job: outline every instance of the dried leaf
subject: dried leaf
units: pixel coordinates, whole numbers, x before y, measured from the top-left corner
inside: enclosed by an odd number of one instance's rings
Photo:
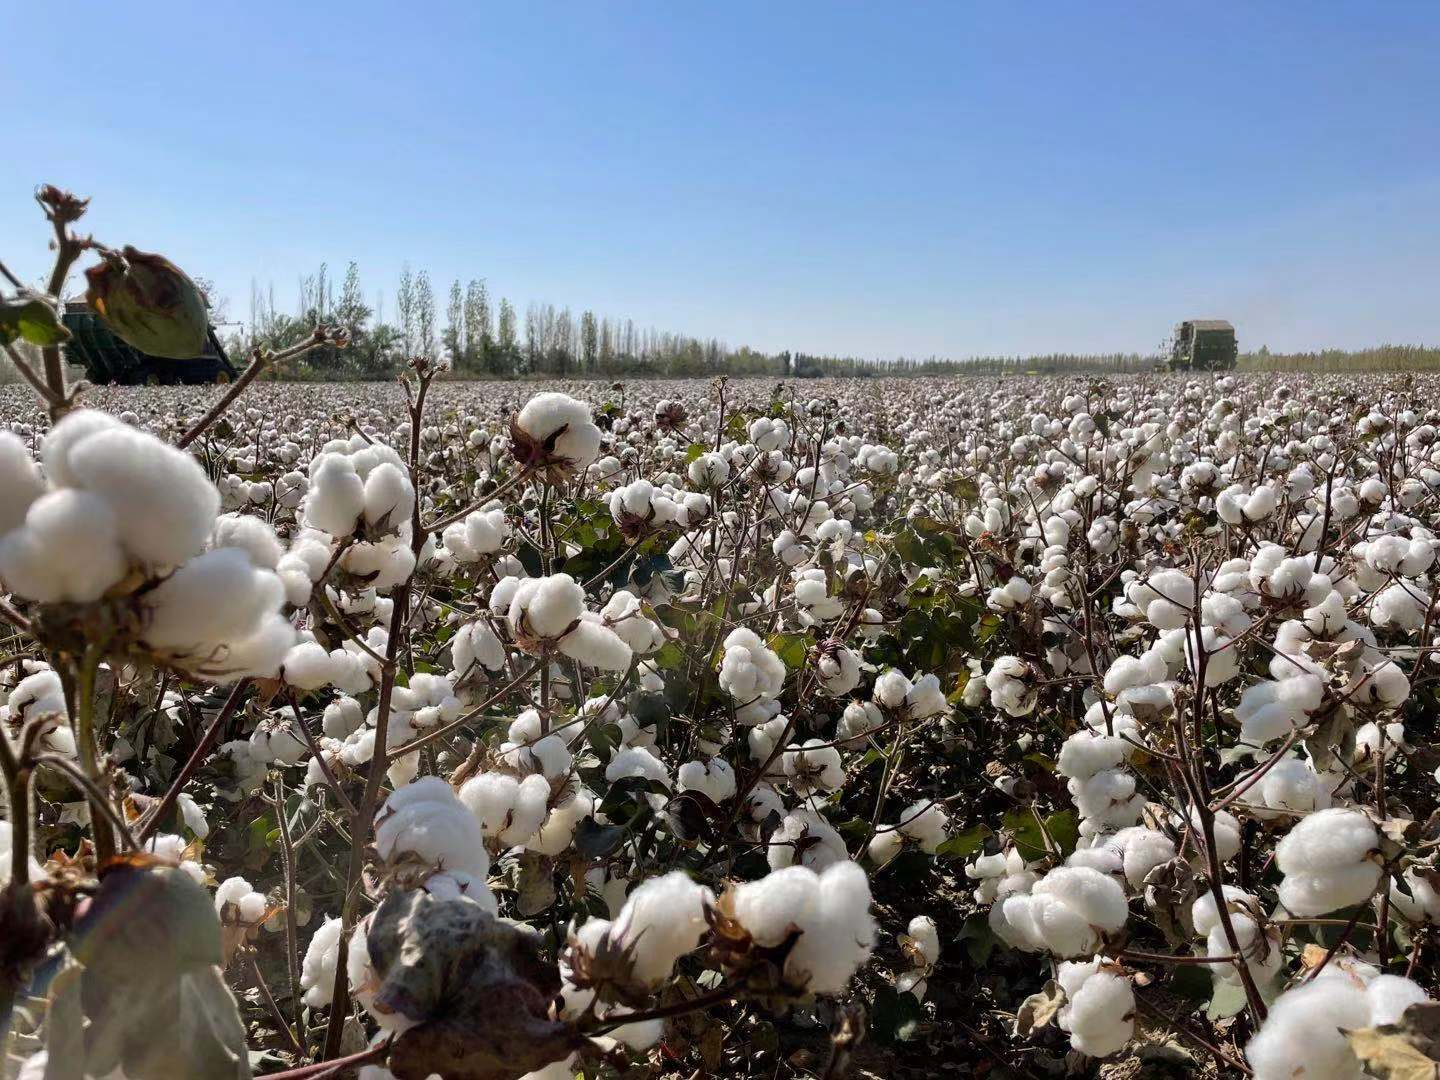
[[[1370,1072],[1383,1080],[1435,1080],[1440,1077],[1440,1002],[1428,1001],[1408,1006],[1397,1023],[1345,1032],[1351,1049]]]
[[[1049,1024],[1066,1002],[1066,996],[1063,990],[1055,980],[1049,980],[1041,991],[1027,997],[1018,1010],[1015,1028],[1016,1034],[1020,1036],[1027,1036],[1037,1029]]]
[[[497,919],[470,898],[438,899],[420,890],[391,892],[374,915],[366,940],[380,983],[373,1003],[379,1011],[402,1014],[417,1023],[395,1039],[388,1065],[398,1080],[423,1080],[438,1073],[448,1080],[512,1080],[568,1056],[582,1041],[567,1025],[549,1018],[549,1001],[559,986],[554,967],[540,960],[534,935]]]

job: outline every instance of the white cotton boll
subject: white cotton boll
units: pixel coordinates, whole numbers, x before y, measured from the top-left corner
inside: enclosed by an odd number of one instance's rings
[[[695,883],[683,871],[675,871],[661,877],[648,880],[632,891],[615,923],[621,930],[624,941],[633,944],[633,974],[645,985],[655,985],[669,976],[677,959],[696,948],[708,928],[705,910],[714,903],[714,895],[709,889]]]
[[[1328,790],[1309,763],[1299,758],[1290,758],[1277,763],[1267,771],[1259,784],[1259,802],[1272,811],[1290,811],[1303,814],[1324,808],[1329,796]],[[1263,820],[1280,816],[1255,807],[1252,811]]]
[[[281,666],[282,679],[290,685],[305,691],[314,690],[326,685],[330,682],[334,669],[331,654],[315,641],[305,641],[295,646],[287,652]]]
[[[343,696],[326,706],[322,718],[322,726],[324,735],[329,738],[342,740],[361,728],[365,722],[365,714],[362,705],[352,697]]]
[[[251,752],[256,761],[287,766],[297,764],[309,750],[303,734],[295,730],[291,721],[280,715],[264,717],[250,737]]]
[[[504,669],[506,658],[506,652],[503,644],[486,621],[478,619],[457,629],[451,641],[452,659],[455,672],[462,679],[471,678],[483,672],[496,672]]]
[[[885,707],[894,709],[901,706],[912,688],[912,683],[899,671],[890,669],[877,678],[872,689],[872,700]]]
[[[339,539],[350,536],[366,506],[364,483],[349,457],[335,453],[322,453],[311,463],[309,486],[302,505],[302,517],[306,524]]]
[[[779,869],[796,863],[818,871],[849,858],[842,836],[823,817],[813,810],[803,807],[789,812],[771,837],[767,849],[767,860],[772,869]]]
[[[1418,593],[1413,587],[1401,582],[1397,582],[1380,591],[1373,599],[1370,611],[1370,622],[1377,627],[1389,627],[1408,632],[1419,630],[1424,625],[1426,612],[1429,602],[1428,597]]]
[[[516,416],[515,423],[530,438],[542,444],[552,440],[553,457],[564,460],[568,471],[582,471],[595,460],[600,449],[601,433],[594,423],[588,406],[562,393],[548,392],[533,396]]]
[[[729,463],[720,454],[707,452],[700,455],[690,462],[687,472],[691,482],[699,487],[720,486],[728,480],[731,471]]]
[[[707,796],[715,803],[722,803],[735,795],[738,789],[737,779],[734,771],[727,761],[717,757],[704,761],[693,761],[682,764],[677,772],[676,785],[678,791],[697,791]]]
[[[1053,870],[1034,885],[1030,893],[1006,897],[1002,916],[1032,949],[1044,949],[1059,957],[1071,957],[1094,951],[1102,935],[1116,932],[1123,927],[1128,916],[1128,907],[1123,890],[1114,879],[1089,866],[1063,866]]]
[[[612,630],[597,621],[582,618],[572,631],[560,638],[559,647],[561,652],[586,666],[611,671],[625,671],[629,666],[633,655],[631,646]]]
[[[45,492],[45,484],[24,443],[11,431],[0,431],[0,537],[21,525],[31,504]]]
[[[900,831],[894,828],[890,828],[884,831],[877,832],[866,847],[867,854],[873,864],[877,866],[883,866],[896,856],[903,850],[904,838]]]
[[[524,846],[529,850],[553,857],[561,854],[571,845],[578,822],[594,813],[596,802],[592,794],[582,787],[576,794],[552,808],[542,825]]]
[[[1155,650],[1148,650],[1138,656],[1122,655],[1117,657],[1106,672],[1104,680],[1104,690],[1113,697],[1127,689],[1152,686],[1167,679],[1167,669],[1163,657]]]
[[[728,898],[735,918],[761,947],[772,948],[782,944],[795,928],[800,927],[816,906],[819,893],[819,875],[805,867],[794,866],[773,871],[763,878],[735,886]]]
[[[436,869],[460,870],[482,880],[488,875],[489,859],[480,825],[468,807],[445,781],[437,777],[425,777],[394,790],[376,817],[375,848],[381,859],[392,862],[407,854]]]
[[[1124,876],[1132,889],[1139,890],[1144,884],[1146,876],[1155,868],[1168,862],[1176,856],[1177,850],[1173,841],[1162,832],[1142,826],[1133,826],[1116,832],[1110,843],[1121,852]]]
[[[153,648],[164,650],[193,650],[196,646],[237,640],[256,632],[265,615],[278,611],[284,601],[284,588],[272,571],[255,567],[246,552],[238,548],[222,548],[192,559],[145,596],[150,618],[142,631],[144,640]]]
[[[1134,1034],[1135,1000],[1131,983],[1118,966],[1102,956],[1088,962],[1065,962],[1058,967],[1057,978],[1066,995],[1066,1003],[1057,1015],[1059,1026],[1070,1034],[1072,1048],[1093,1057],[1105,1057],[1120,1051]]]
[[[938,678],[932,674],[924,674],[914,682],[904,700],[910,720],[918,720],[941,715],[949,711],[949,704],[941,688]]]
[[[1123,764],[1136,749],[1132,744],[1123,739],[1086,730],[1081,730],[1068,737],[1062,747],[1057,759],[1056,770],[1059,775],[1072,779],[1086,780],[1104,771],[1114,769]]]
[[[851,702],[844,708],[836,730],[836,739],[840,741],[848,741],[864,735],[882,726],[885,722],[884,717],[879,708],[873,702]]]
[[[339,918],[327,917],[311,938],[302,961],[301,978],[304,1002],[312,1008],[322,1008],[331,1004],[336,969],[338,964],[340,939],[342,934],[342,923]]]
[[[275,569],[284,554],[284,550],[273,528],[260,518],[241,514],[225,514],[215,520],[211,546],[215,548],[233,547],[245,550],[254,566]]]
[[[1409,1006],[1430,1000],[1422,987],[1410,979],[1395,975],[1381,974],[1369,982],[1364,990],[1371,1011],[1370,1027],[1397,1023]]]
[[[75,447],[92,435],[102,431],[123,427],[116,417],[96,409],[82,409],[71,412],[45,436],[41,449],[41,459],[46,477],[54,487],[76,487],[78,482],[69,465],[69,457]]]
[[[375,530],[384,522],[385,532],[395,533],[401,525],[409,523],[415,502],[415,492],[406,473],[393,463],[385,462],[374,467],[365,479],[363,487],[364,497],[363,515],[367,526]]]
[[[567,574],[557,574],[546,578],[528,579],[519,582],[509,606],[509,618],[512,628],[517,634],[526,633],[545,639],[555,639],[566,633],[580,617],[585,608],[585,595],[582,587]],[[496,597],[492,592],[492,606]]]
[[[948,819],[940,804],[933,800],[923,799],[905,808],[900,815],[899,831],[919,844],[920,850],[933,855],[945,840]]]
[[[1213,892],[1207,891],[1200,894],[1191,906],[1191,920],[1198,936],[1207,937],[1222,926]],[[1223,885],[1223,892],[1227,906],[1233,911],[1260,911],[1259,903],[1254,896],[1235,886]]]
[[[783,755],[782,764],[786,775],[797,792],[803,794],[818,791],[834,791],[844,782],[844,769],[839,750],[818,739],[811,739],[797,749],[787,750]]]
[[[777,698],[783,687],[786,674],[784,664],[776,654],[768,648],[754,631],[741,627],[731,632],[724,641],[724,653],[719,672],[719,685],[739,703],[748,703],[757,698]]]
[[[831,697],[843,697],[858,686],[861,678],[860,660],[853,651],[836,641],[832,640],[821,644],[816,665],[816,673],[824,692]]]
[[[263,921],[268,905],[264,895],[254,890],[250,883],[243,878],[237,876],[228,878],[217,886],[214,901],[217,913],[224,916],[227,905],[234,905],[235,914],[240,922],[253,925]]]
[[[625,777],[641,777],[659,782],[667,788],[673,786],[667,766],[646,747],[632,746],[619,751],[606,766],[605,775],[607,781],[612,783]]]
[[[820,873],[815,905],[800,924],[803,932],[786,959],[785,970],[787,981],[804,986],[808,992],[816,994],[836,994],[843,991],[856,970],[869,958],[875,938],[875,922],[869,911],[871,900],[869,881],[863,869],[853,862],[840,861]]]
[[[626,643],[633,653],[644,655],[654,652],[665,643],[664,633],[657,624],[642,614],[642,601],[635,594],[622,590],[615,593],[600,612],[606,626]]]
[[[509,847],[524,845],[533,838],[544,822],[549,810],[550,784],[542,774],[533,774],[520,782],[516,791],[514,806],[509,818],[508,827],[498,835],[499,843]]]
[[[1362,987],[1345,978],[1319,978],[1283,993],[1274,1003],[1263,1026],[1244,1048],[1257,1080],[1360,1080],[1365,1075],[1342,1030],[1355,1030],[1370,1026],[1370,1004]]]
[[[126,564],[120,542],[119,525],[110,503],[96,494],[68,489],[46,493],[31,503],[22,526],[8,533],[0,542],[0,577],[12,592],[42,603],[69,602],[88,603],[97,600],[126,574]]]
[[[908,925],[906,934],[923,964],[928,967],[935,965],[940,957],[941,946],[938,928],[934,920],[927,916],[915,916]]]
[[[1403,872],[1401,882],[1392,881],[1390,889],[1391,908],[1407,921],[1415,923],[1431,923],[1440,922],[1440,874],[1431,866],[1410,866]]]
[[[354,544],[345,551],[340,563],[344,570],[365,582],[372,588],[384,590],[400,584],[410,577],[416,567],[416,556],[408,541],[395,535],[373,543],[364,542]]]
[[[219,495],[196,459],[148,434],[121,425],[95,431],[73,442],[65,459],[70,486],[87,490],[107,500],[115,514],[122,545],[133,560],[150,565],[176,565],[203,550],[219,508]]]
[[[1338,807],[1315,812],[1300,820],[1277,845],[1275,859],[1277,868],[1285,875],[1279,887],[1279,899],[1287,910],[1298,916],[1316,916],[1366,901],[1373,894],[1382,870],[1369,856],[1379,848],[1378,832],[1367,817],[1359,811]]]

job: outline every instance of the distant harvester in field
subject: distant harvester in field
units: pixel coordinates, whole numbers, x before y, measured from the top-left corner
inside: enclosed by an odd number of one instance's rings
[[[1238,348],[1235,330],[1232,324],[1225,320],[1187,320],[1176,325],[1171,340],[1167,369],[1171,371],[1216,370],[1233,370],[1237,364]]]
[[[86,303],[73,301],[66,303],[63,322],[72,335],[64,345],[67,361],[84,367],[91,382],[100,385],[112,383],[129,384],[226,383],[236,377],[237,372],[229,360],[212,326],[208,331],[205,344],[200,354],[192,358],[177,359],[148,355],[128,345],[112,332],[103,318]]]

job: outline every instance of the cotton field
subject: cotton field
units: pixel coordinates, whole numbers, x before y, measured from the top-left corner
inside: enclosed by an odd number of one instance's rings
[[[1232,1076],[1293,1080],[1429,1075],[1436,1066],[1435,925],[1439,917],[1435,640],[1440,579],[1440,378],[1378,375],[582,383],[452,382],[422,359],[395,385],[252,384],[220,412],[221,388],[87,389],[65,404],[12,385],[0,400],[0,713],[7,806],[0,824],[0,1015],[10,1074],[25,1077],[321,1077],[492,1080],[617,1077]]]

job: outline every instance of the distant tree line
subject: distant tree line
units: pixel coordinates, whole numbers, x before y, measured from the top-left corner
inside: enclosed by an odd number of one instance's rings
[[[429,274],[404,265],[388,319],[382,293],[366,301],[357,264],[351,261],[338,285],[325,263],[300,281],[296,310],[283,312],[275,302],[273,286],[264,292],[252,284],[248,321],[230,336],[229,347],[237,361],[256,344],[278,349],[323,324],[344,326],[350,340],[346,347],[315,350],[301,369],[280,376],[320,379],[389,379],[399,371],[406,357],[421,354],[446,358],[457,378],[503,378],[537,376],[582,377],[753,375],[782,378],[907,376],[952,374],[1003,375],[1147,372],[1160,364],[1159,354],[1124,353],[986,357],[957,360],[936,357],[880,359],[766,351],[637,325],[634,321],[543,303],[528,303],[522,315],[508,299],[493,297],[485,279],[455,280],[449,287],[442,315]],[[1240,370],[1367,370],[1440,368],[1440,348],[1385,345],[1358,351],[1327,350],[1311,353],[1271,354],[1267,348],[1240,356]]]

